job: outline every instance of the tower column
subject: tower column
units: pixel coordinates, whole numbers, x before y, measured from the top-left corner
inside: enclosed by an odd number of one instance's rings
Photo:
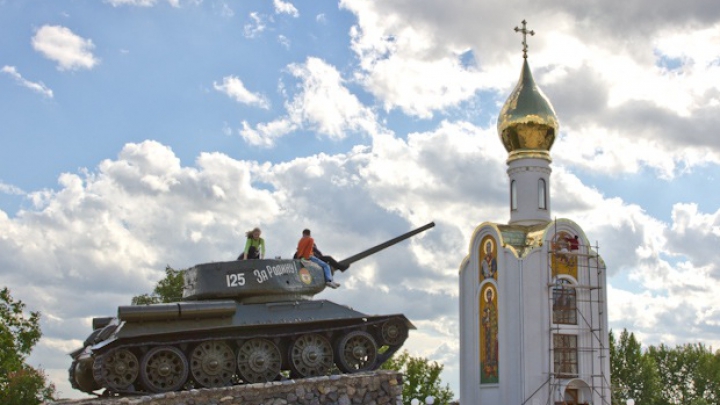
[[[548,223],[551,219],[550,179],[551,169],[549,160],[542,157],[528,157],[509,160],[507,173],[510,181],[510,225],[534,225]]]

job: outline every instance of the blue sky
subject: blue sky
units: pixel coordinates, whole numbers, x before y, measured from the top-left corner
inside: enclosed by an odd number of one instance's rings
[[[362,261],[341,276],[342,290],[322,292],[324,297],[370,313],[405,312],[419,328],[405,345],[412,353],[445,363],[444,379],[457,393],[458,367],[457,272],[475,226],[485,221],[508,221],[506,155],[495,128],[498,111],[518,79],[522,61],[521,38],[513,30],[524,18],[537,35],[529,38],[529,61],[536,80],[554,105],[562,128],[553,149],[551,192],[553,216],[573,219],[597,242],[608,267],[611,328],[633,330],[645,344],[698,342],[719,347],[720,301],[713,292],[720,288],[720,194],[716,192],[720,178],[720,5],[717,1],[587,1],[581,9],[562,1],[365,1],[317,2],[185,0],[30,1],[0,0],[0,282],[31,309],[42,311],[44,336],[29,361],[46,369],[64,397],[79,396],[67,385],[68,354],[89,334],[91,317],[111,315],[135,295],[151,291],[167,264],[177,268],[237,257],[245,230],[262,226],[270,255],[290,255],[302,228],[310,227],[324,251],[343,257],[433,220],[438,226],[412,241]]]

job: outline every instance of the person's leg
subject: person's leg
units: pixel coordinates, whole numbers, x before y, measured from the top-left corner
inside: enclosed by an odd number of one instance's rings
[[[331,256],[326,256],[324,255],[319,258],[329,264],[332,268],[337,269],[343,271],[347,270],[348,266],[347,265],[343,265],[341,264]]]
[[[329,265],[318,258],[314,256],[310,256],[310,260],[319,265],[320,265],[324,272],[326,282],[332,282],[332,274]]]

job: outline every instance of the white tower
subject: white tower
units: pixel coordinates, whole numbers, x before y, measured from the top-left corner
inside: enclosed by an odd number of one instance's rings
[[[483,223],[475,229],[468,254],[460,265],[460,340],[461,362],[460,403],[465,404],[500,405],[610,404],[610,386],[605,266],[595,247],[589,246],[588,240],[579,225],[568,219],[550,220],[550,150],[559,127],[553,107],[534,82],[527,60],[526,35],[535,33],[527,30],[523,20],[523,27],[514,29],[523,34],[523,65],[519,81],[501,111],[498,120],[498,132],[508,154],[510,220],[508,224]]]

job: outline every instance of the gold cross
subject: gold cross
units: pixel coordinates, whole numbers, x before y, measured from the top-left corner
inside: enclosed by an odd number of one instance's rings
[[[527,52],[528,46],[526,40],[526,38],[527,34],[534,35],[534,31],[532,30],[528,31],[526,28],[526,21],[524,20],[523,19],[522,24],[523,28],[521,29],[516,26],[514,29],[517,32],[522,32],[523,38],[522,45],[523,43],[523,56],[526,60],[527,56]]]

